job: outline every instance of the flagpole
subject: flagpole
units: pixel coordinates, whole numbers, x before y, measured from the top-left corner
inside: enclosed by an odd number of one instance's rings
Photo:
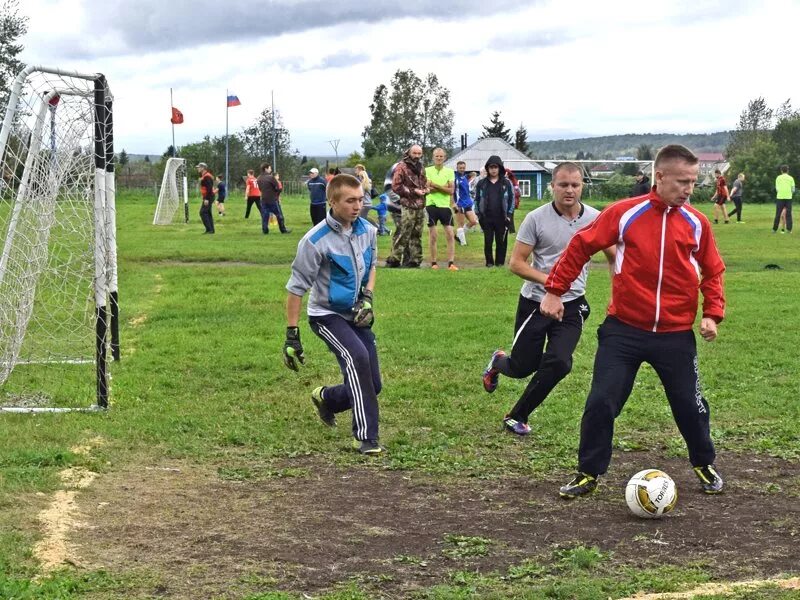
[[[177,156],[177,150],[175,144],[174,123],[171,117],[172,137],[172,156],[175,157]],[[173,91],[171,87],[170,92],[171,113],[172,115],[172,109],[174,105],[173,102]]]
[[[272,123],[272,136],[273,170],[273,174],[277,172],[276,157],[276,139],[275,120],[274,97],[274,89],[271,92],[271,101]]]
[[[228,114],[229,110],[228,101],[228,91],[226,88],[226,122],[225,145],[225,184],[229,186],[229,151],[228,128]]]

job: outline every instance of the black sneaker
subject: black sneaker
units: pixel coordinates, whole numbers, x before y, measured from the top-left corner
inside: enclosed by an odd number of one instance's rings
[[[376,456],[381,454],[386,450],[381,446],[380,446],[376,440],[362,440],[364,441],[354,440],[354,445],[362,455]]]
[[[326,425],[330,427],[335,427],[336,425],[335,413],[328,408],[325,403],[323,397],[324,386],[321,386],[314,389],[311,394],[311,399],[316,408],[321,421]]]
[[[718,470],[712,465],[708,465],[704,466],[699,466],[692,468],[701,482],[703,492],[707,494],[718,494],[722,492],[724,486],[724,482],[722,477]]]
[[[595,491],[598,484],[598,480],[597,476],[581,472],[577,472],[574,478],[567,484],[560,487],[559,493],[561,498],[567,499],[571,499],[591,493]]]
[[[286,229],[282,231],[281,230],[281,234],[290,234],[292,230],[290,229]]]

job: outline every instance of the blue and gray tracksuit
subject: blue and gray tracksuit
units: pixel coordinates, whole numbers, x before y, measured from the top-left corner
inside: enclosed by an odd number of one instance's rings
[[[323,401],[334,413],[353,409],[353,435],[358,440],[378,440],[378,407],[377,396],[382,388],[375,339],[372,329],[355,327],[351,310],[358,298],[361,289],[366,286],[377,259],[377,231],[364,218],[358,218],[348,231],[329,212],[324,220],[309,230],[299,242],[297,254],[292,264],[292,273],[286,287],[289,292],[301,297],[310,290],[307,306],[310,327],[328,346],[337,358],[344,377],[344,384],[324,388]]]

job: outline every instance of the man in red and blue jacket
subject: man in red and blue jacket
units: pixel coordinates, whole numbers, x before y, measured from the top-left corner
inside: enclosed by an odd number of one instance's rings
[[[687,203],[697,181],[698,159],[690,150],[677,144],[662,147],[655,160],[655,186],[648,195],[622,200],[607,207],[592,224],[577,233],[550,272],[540,310],[543,315],[559,320],[564,313],[561,298],[593,253],[616,244],[617,250],[611,297],[606,319],[598,330],[598,343],[591,388],[582,418],[578,473],[572,481],[560,489],[561,497],[572,498],[592,492],[610,464],[614,422],[630,394],[641,363],[648,362],[660,377],[680,432],[687,445],[690,460],[706,494],[721,493],[724,481],[714,465],[715,451],[709,432],[709,406],[700,388],[695,337],[692,330],[698,307],[698,291],[703,293],[702,317],[699,332],[707,342],[716,339],[718,325],[724,318],[725,303],[722,278],[725,267],[717,249],[708,217]]]

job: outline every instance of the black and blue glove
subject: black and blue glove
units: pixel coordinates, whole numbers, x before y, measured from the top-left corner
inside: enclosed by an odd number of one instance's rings
[[[283,349],[283,355],[284,363],[290,370],[299,371],[299,364],[304,364],[304,357],[303,348],[300,340],[299,327],[287,327],[286,338]]]
[[[356,327],[369,328],[373,325],[374,320],[373,303],[373,292],[364,288],[360,293],[357,301],[353,307],[352,312],[354,316],[354,324]]]

